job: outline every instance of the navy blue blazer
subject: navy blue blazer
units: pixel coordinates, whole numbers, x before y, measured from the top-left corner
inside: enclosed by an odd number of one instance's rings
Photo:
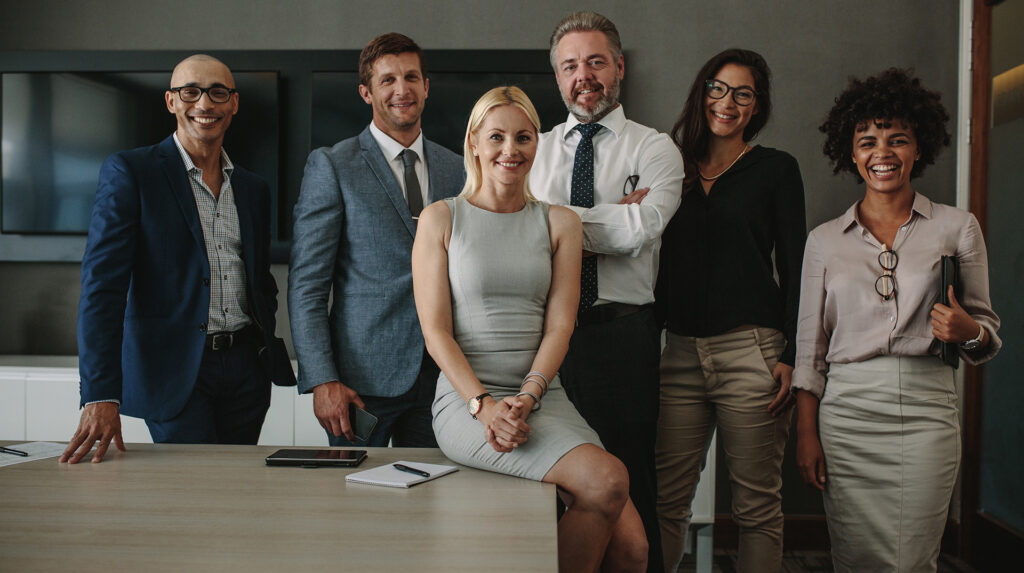
[[[102,165],[82,266],[82,287],[78,318],[78,341],[82,404],[104,399],[120,399],[120,413],[161,422],[180,413],[193,390],[204,348],[210,293],[210,272],[199,215],[184,164],[171,136],[156,145],[117,153],[108,157]],[[269,269],[270,195],[266,180],[235,165],[231,181],[238,214],[251,315],[263,331],[265,348],[273,348],[277,287]],[[273,367],[264,365],[265,373]]]
[[[393,397],[407,392],[415,382],[423,360],[424,344],[413,297],[411,254],[416,228],[402,190],[368,127],[359,136],[343,140],[332,147],[314,150],[309,156],[295,209],[288,296],[292,338],[299,364],[299,392],[309,392],[314,386],[337,379],[362,395]],[[465,181],[462,157],[439,145],[424,139],[424,155],[428,170],[430,203],[459,193]]]

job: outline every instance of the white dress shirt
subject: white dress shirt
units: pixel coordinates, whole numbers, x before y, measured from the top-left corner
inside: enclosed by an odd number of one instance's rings
[[[529,177],[531,192],[539,199],[552,204],[567,206],[579,215],[583,224],[583,249],[598,254],[598,304],[613,302],[640,305],[654,302],[653,290],[658,270],[661,235],[680,203],[684,170],[680,152],[668,136],[648,127],[627,120],[621,105],[597,122],[605,127],[594,134],[594,208],[569,206],[573,165],[581,134],[573,128],[580,122],[570,114],[566,122],[541,135],[534,166]],[[620,205],[627,178],[639,174],[635,189],[649,187],[650,191],[640,204]],[[633,185],[626,185],[627,192],[633,189]]]
[[[377,143],[393,173],[408,203],[408,196],[405,184],[404,167],[400,155],[406,148],[401,144],[379,129],[372,121],[369,126],[371,134]],[[422,129],[409,149],[415,152],[418,157],[414,167],[420,186],[424,206],[429,205],[429,186],[427,166],[424,153]]]

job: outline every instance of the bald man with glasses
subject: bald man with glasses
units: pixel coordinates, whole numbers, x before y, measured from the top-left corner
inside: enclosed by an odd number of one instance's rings
[[[164,102],[178,123],[175,132],[159,144],[113,154],[102,165],[82,267],[82,292],[79,306],[78,337],[82,412],[79,427],[59,461],[77,463],[98,444],[91,461],[101,462],[111,441],[124,452],[119,415],[144,418],[155,442],[256,444],[270,400],[270,383],[295,385],[283,343],[274,337],[277,288],[270,271],[270,193],[266,180],[232,163],[221,144],[238,108],[239,94],[229,68],[212,56],[194,55],[180,62],[173,71]]]

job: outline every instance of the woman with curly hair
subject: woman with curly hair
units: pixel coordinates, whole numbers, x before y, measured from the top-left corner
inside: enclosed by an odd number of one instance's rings
[[[656,300],[667,321],[667,344],[661,359],[661,408],[656,449],[658,478],[658,510],[666,571],[675,571],[682,556],[694,493],[716,427],[726,452],[725,462],[731,478],[733,517],[739,527],[739,572],[769,573],[781,569],[784,516],[781,507],[781,467],[791,419],[790,381],[793,370],[800,270],[806,229],[803,185],[797,161],[784,151],[749,143],[768,122],[771,110],[770,68],[759,53],[731,48],[712,57],[696,75],[673,136],[683,155],[686,169],[681,206],[664,234]]]
[[[960,434],[953,368],[939,359],[939,341],[959,345],[959,354],[971,364],[987,361],[1000,350],[999,321],[990,304],[986,248],[978,223],[971,213],[932,201],[912,188],[911,183],[951,140],[946,127],[949,117],[937,92],[928,90],[907,71],[892,69],[864,80],[854,79],[838,99],[820,129],[828,137],[823,149],[837,173],[847,170],[865,184],[865,195],[841,216],[814,229],[808,237],[804,257],[793,387],[798,391],[798,465],[804,481],[823,492],[835,571],[936,571],[941,538],[960,461]],[[940,258],[946,254],[959,258],[962,289],[959,299],[949,288],[949,307],[937,301],[942,282]]]

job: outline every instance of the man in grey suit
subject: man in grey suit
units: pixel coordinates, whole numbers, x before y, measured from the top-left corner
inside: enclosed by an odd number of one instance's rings
[[[359,64],[359,94],[372,108],[372,122],[360,135],[310,153],[295,210],[294,236],[291,254],[288,301],[293,340],[299,364],[298,391],[314,393],[314,413],[327,432],[331,445],[387,446],[389,440],[401,447],[436,447],[430,409],[439,370],[426,351],[413,300],[411,252],[419,213],[426,204],[458,194],[465,180],[462,157],[422,137],[420,118],[429,89],[421,49],[408,37],[391,32],[371,40],[361,52]],[[354,435],[351,405],[368,410],[380,419],[371,435],[359,441]]]

